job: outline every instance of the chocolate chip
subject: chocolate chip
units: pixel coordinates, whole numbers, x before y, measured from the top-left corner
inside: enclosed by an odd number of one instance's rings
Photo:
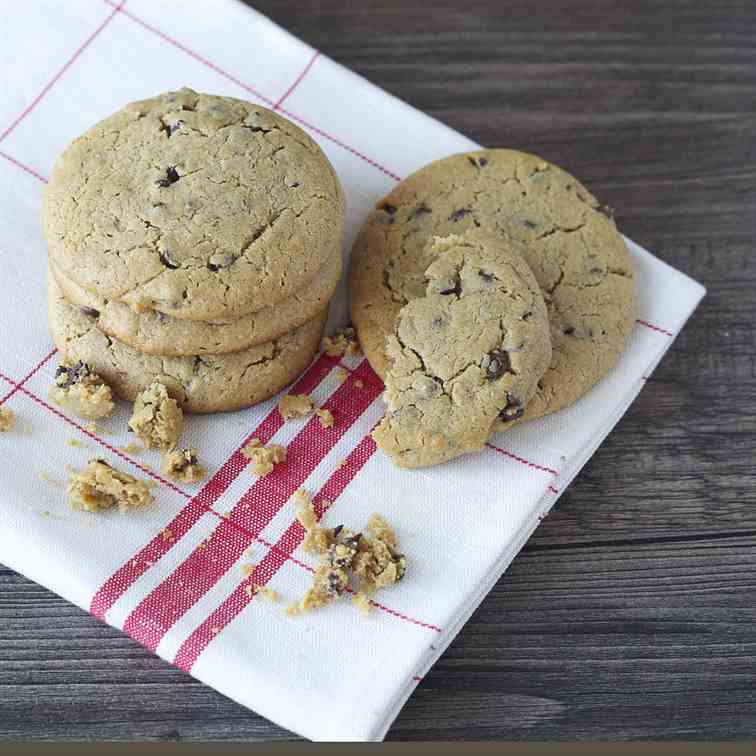
[[[432,212],[431,208],[424,202],[423,202],[412,210],[409,215],[408,218],[409,221],[415,220],[423,215],[428,214]]]
[[[484,157],[474,157],[468,156],[469,162],[474,166],[478,168],[484,167],[489,161]]]
[[[603,269],[599,267],[594,267],[589,270],[589,273],[593,275],[597,275],[603,273]]]
[[[356,533],[345,539],[341,542],[348,547],[356,551],[358,549],[360,541],[362,537],[362,533]]]
[[[491,283],[495,278],[494,274],[483,270],[479,270],[479,276],[487,283]]]
[[[229,268],[237,258],[230,254],[223,254],[219,255],[213,255],[207,265],[208,269],[214,272],[216,272],[221,269]]]
[[[473,211],[469,208],[459,208],[461,209],[454,210],[449,216],[448,220],[455,222],[457,222],[467,215]]]
[[[536,223],[528,219],[524,219],[522,222],[522,225],[530,229],[534,229],[538,226],[537,225]]]
[[[342,525],[337,526],[333,529],[332,533],[334,538],[337,538],[344,526]]]
[[[83,315],[90,317],[99,318],[100,313],[97,309],[90,307],[86,306],[82,306],[79,308]]]
[[[61,365],[57,368],[54,379],[57,386],[61,388],[66,389],[77,383],[92,372],[87,364],[80,360],[74,366],[67,366]]]
[[[161,128],[167,135],[170,138],[174,132],[178,130],[185,125],[185,121],[179,119],[171,123],[166,123],[161,119]]]
[[[328,573],[328,576],[326,588],[329,595],[335,596],[339,596],[343,593],[344,587],[343,581],[340,575],[336,571]]]
[[[444,295],[454,294],[460,297],[461,293],[461,281],[458,275],[453,280],[451,278],[439,283],[439,288],[437,289],[437,293]]]
[[[527,321],[532,317],[533,313],[532,311],[527,311],[522,315],[522,319],[523,321]]]
[[[176,469],[179,471],[183,471],[188,467],[197,463],[197,457],[195,453],[191,451],[183,451],[181,462],[177,465]]]
[[[566,335],[573,335],[575,331],[575,327],[568,327],[564,329],[563,330],[563,334]]]
[[[494,379],[499,377],[510,370],[511,366],[511,362],[508,353],[504,350],[494,350],[487,355],[484,361],[487,379]]]
[[[506,406],[499,412],[499,417],[502,421],[507,422],[520,418],[524,413],[524,407],[520,399],[508,392],[506,396],[507,402]]]
[[[166,171],[166,176],[156,181],[156,185],[162,188],[165,188],[177,182],[180,178],[180,176],[177,172],[175,166],[169,166]]]
[[[384,203],[381,207],[382,210],[390,215],[394,215],[397,211],[397,207],[389,203]]]
[[[296,188],[300,186],[300,184],[299,182],[295,182],[291,184],[290,183],[290,188]]]
[[[163,264],[170,269],[176,269],[180,267],[179,264],[172,255],[171,250],[162,250],[159,254],[160,259]]]

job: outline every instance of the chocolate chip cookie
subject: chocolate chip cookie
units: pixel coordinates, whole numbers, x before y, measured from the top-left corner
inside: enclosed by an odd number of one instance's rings
[[[434,260],[425,271],[426,293],[402,306],[387,341],[388,370],[385,376],[387,413],[373,434],[377,444],[401,467],[422,467],[432,465],[483,448],[496,422],[508,423],[521,417],[551,359],[551,344],[545,303],[536,279],[513,245],[474,229],[461,235],[433,238],[424,257]]]
[[[611,212],[568,173],[538,157],[510,150],[496,149],[457,155],[432,163],[407,178],[376,206],[354,244],[350,274],[353,321],[370,364],[383,377],[387,372],[386,341],[403,306],[426,293],[425,271],[435,258],[434,246],[426,244],[433,237],[479,227],[518,247],[538,281],[548,308],[553,351],[552,360],[524,414],[528,420],[553,412],[576,401],[617,362],[634,323],[634,273],[627,248],[615,226]]]
[[[278,392],[302,372],[316,353],[328,313],[322,313],[293,331],[274,340],[232,354],[171,357],[161,357],[144,355],[125,344],[108,336],[97,328],[95,317],[68,303],[50,275],[48,279],[49,322],[52,338],[65,360],[72,363],[83,362],[104,379],[119,397],[133,402],[137,395],[156,381],[163,384],[186,412],[206,413],[239,409],[261,402]]]
[[[60,273],[52,263],[49,267],[65,298],[83,309],[84,313],[95,317],[99,329],[145,354],[168,356],[229,353],[272,340],[298,327],[314,317],[327,307],[340,278],[342,267],[340,255],[332,255],[313,280],[285,300],[234,320],[211,322],[181,320],[152,309],[138,314],[128,304],[115,300],[108,300],[84,289]]]
[[[339,182],[325,155],[311,138],[280,115],[247,101],[181,90],[131,104],[99,123],[71,143],[56,162],[45,192],[43,218],[50,259],[65,277],[109,300],[121,300],[139,311],[154,309],[179,319],[206,321],[237,318],[284,300],[306,285],[340,248],[344,223],[344,198]]]

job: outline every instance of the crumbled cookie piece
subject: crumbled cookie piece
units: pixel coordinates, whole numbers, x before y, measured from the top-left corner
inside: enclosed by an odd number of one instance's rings
[[[177,402],[170,396],[164,384],[156,380],[146,389],[136,396],[133,409],[133,413],[129,423],[129,429],[142,440],[147,448],[168,452],[175,448],[183,428],[183,413]]]
[[[199,464],[196,449],[183,449],[168,452],[163,458],[161,466],[161,471],[164,475],[184,483],[194,483],[199,481],[206,477],[207,473],[206,469]]]
[[[91,459],[83,472],[73,472],[68,485],[69,503],[73,508],[93,512],[118,506],[121,511],[144,506],[152,502],[153,498],[144,482],[117,470],[101,459]]]
[[[359,356],[362,354],[356,332],[353,327],[345,327],[340,329],[331,337],[325,336],[321,341],[321,350],[327,355],[332,357],[355,356]]]
[[[144,447],[140,444],[133,442],[129,442],[121,447],[122,451],[128,454],[137,454],[143,451]]]
[[[252,464],[251,469],[254,474],[262,477],[268,474],[273,470],[275,465],[286,461],[287,455],[287,449],[282,446],[274,444],[267,446],[263,446],[261,441],[254,437],[241,451],[242,455],[251,460]]]
[[[399,581],[403,576],[406,570],[406,558],[395,550],[396,542],[392,529],[377,515],[372,515],[371,522],[376,519],[382,523],[381,529],[372,532],[373,538],[369,540],[363,539],[360,543],[360,551],[353,561],[352,565],[354,572],[360,579],[363,590],[370,595],[378,589],[389,586]],[[382,536],[391,534],[391,541],[384,541]],[[370,532],[370,522],[367,530]]]
[[[13,425],[14,417],[14,413],[9,408],[5,407],[0,407],[0,432],[9,432]]]
[[[50,396],[54,402],[82,418],[95,420],[109,415],[113,412],[114,406],[112,392],[109,385],[83,361],[79,361],[71,366],[63,363],[57,368],[55,375],[55,386],[51,389]]]
[[[318,416],[320,423],[323,428],[332,428],[334,425],[334,418],[332,412],[326,409],[316,409],[315,412],[316,416]]]
[[[325,554],[333,543],[333,535],[332,530],[318,526],[318,518],[311,497],[305,489],[299,489],[293,497],[298,505],[297,518],[305,531],[305,537],[303,541],[303,548],[306,552],[316,554]],[[324,508],[328,509],[329,503],[324,501]]]
[[[305,394],[290,394],[282,397],[279,402],[278,408],[281,415],[286,420],[305,417],[313,410],[313,401],[309,395]]]
[[[244,585],[244,590],[247,596],[251,598],[256,595],[260,595],[269,600],[276,603],[280,601],[280,595],[274,590],[266,586],[258,584],[252,581]],[[248,577],[253,574],[257,566],[256,564],[243,564],[240,569],[243,576]]]
[[[88,444],[85,443],[75,438],[70,438],[66,440],[66,444],[72,447],[84,448],[88,448]]]
[[[372,606],[370,596],[380,589],[388,587],[401,580],[406,571],[406,557],[398,551],[396,535],[386,520],[376,514],[372,515],[366,527],[366,533],[356,533],[340,525],[334,528],[320,527],[312,501],[306,491],[299,490],[296,496],[300,506],[297,518],[305,530],[303,547],[307,552],[320,554],[323,560],[316,570],[312,585],[300,602],[290,607],[287,612],[292,615],[322,607],[334,602],[347,592],[353,593],[353,601],[363,614],[368,614]]]
[[[360,389],[364,388],[364,382],[359,379],[355,379],[354,384],[355,388]]]
[[[336,379],[339,383],[343,383],[349,376],[349,371],[344,368],[339,366],[333,370],[333,374]]]
[[[352,602],[356,605],[362,615],[365,616],[369,615],[372,610],[372,605],[369,596],[363,592],[358,592],[352,596]]]
[[[244,586],[244,590],[248,597],[259,595],[267,599],[272,602],[277,603],[280,601],[280,594],[276,591],[266,586],[250,583],[249,583]]]

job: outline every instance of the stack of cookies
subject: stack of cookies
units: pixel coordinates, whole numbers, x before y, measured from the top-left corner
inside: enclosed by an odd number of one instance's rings
[[[244,408],[274,395],[302,372],[317,350],[327,316],[328,305],[340,277],[345,201],[338,179],[321,149],[301,130],[277,114],[246,101],[182,90],[128,105],[75,140],[57,160],[45,194],[43,218],[49,253],[49,320],[53,339],[67,365],[82,362],[106,381],[118,396],[130,400],[158,380],[187,412],[212,412]]]
[[[452,156],[428,165],[403,181],[375,207],[354,244],[350,273],[352,316],[362,347],[373,368],[385,380],[387,414],[373,434],[379,446],[401,467],[424,467],[481,449],[493,433],[572,405],[616,364],[635,322],[634,274],[629,252],[614,223],[611,210],[600,203],[575,177],[535,156],[502,148]]]

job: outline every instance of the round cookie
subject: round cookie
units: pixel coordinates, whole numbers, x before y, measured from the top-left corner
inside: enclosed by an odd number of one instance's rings
[[[529,420],[558,410],[576,401],[616,364],[634,324],[634,273],[629,253],[608,211],[571,175],[538,157],[510,150],[496,149],[457,155],[429,164],[400,183],[375,209],[361,230],[353,248],[350,275],[352,318],[368,360],[380,376],[387,372],[386,339],[401,307],[424,293],[424,272],[433,259],[433,248],[426,245],[431,236],[458,233],[476,227],[517,244],[542,289],[550,320],[553,359],[523,417]]]
[[[235,320],[211,322],[179,320],[154,310],[137,313],[125,303],[114,300],[107,300],[82,288],[66,277],[50,262],[50,269],[63,295],[69,302],[85,309],[85,313],[94,317],[98,329],[145,354],[169,356],[230,353],[274,339],[300,326],[326,309],[341,276],[341,255],[333,255],[307,285],[286,299]]]
[[[97,328],[94,317],[84,314],[79,307],[69,304],[63,297],[54,280],[48,277],[49,325],[53,340],[63,357],[72,362],[83,361],[106,381],[117,395],[129,402],[157,379],[164,384],[186,412],[207,413],[240,409],[261,402],[275,394],[291,382],[305,369],[316,353],[328,313],[322,313],[292,332],[272,341],[230,354],[175,357],[160,357],[144,355],[114,339],[110,338]]]
[[[385,347],[391,363],[385,378],[386,415],[372,434],[377,443],[399,466],[412,468],[433,465],[483,448],[496,422],[509,423],[521,417],[552,357],[546,306],[538,284],[521,255],[508,243],[475,230],[459,236],[437,237],[431,241],[428,256],[435,259],[425,272],[426,293],[401,307]]]
[[[124,301],[136,310],[155,309],[175,318],[206,321],[237,318],[288,298],[305,285],[340,247],[344,225],[344,196],[335,173],[321,149],[303,131],[276,113],[245,101],[182,90],[128,105],[74,140],[56,161],[44,196],[43,221],[50,259],[67,278],[107,299]]]

